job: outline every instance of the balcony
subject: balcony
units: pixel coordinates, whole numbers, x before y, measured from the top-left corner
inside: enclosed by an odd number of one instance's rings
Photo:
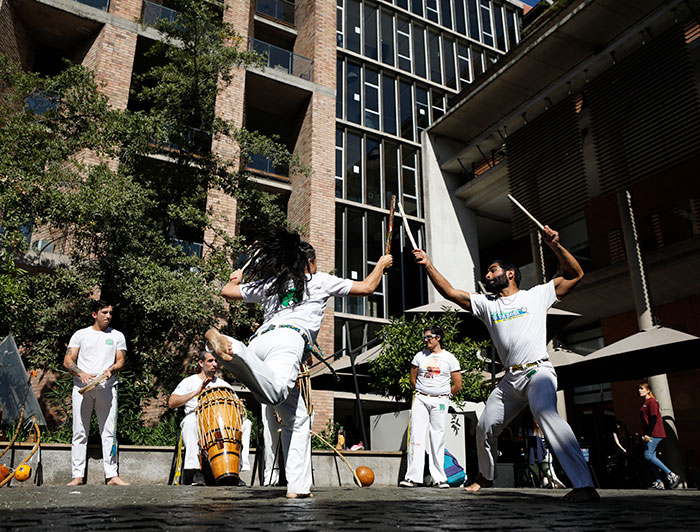
[[[172,140],[168,142],[156,143],[152,143],[166,153],[171,154],[187,153],[195,157],[204,155],[211,151],[212,135],[208,132],[194,128],[190,128],[187,132],[184,139],[180,142]]]
[[[77,0],[78,3],[104,11],[109,11],[110,0]]]
[[[275,166],[272,158],[268,158],[257,154],[251,154],[246,165],[246,170],[259,174],[272,179],[281,180],[287,182],[289,181],[289,167],[285,164]]]
[[[158,21],[163,20],[170,23],[174,23],[178,15],[177,11],[155,3],[144,0],[142,8],[141,21],[143,25],[155,25]]]
[[[260,14],[277,22],[293,27],[295,26],[295,4],[292,2],[284,0],[257,0],[256,5],[256,13]]]
[[[265,58],[267,67],[282,71],[305,80],[311,81],[313,61],[310,59],[262,41],[251,38],[250,40],[249,49],[258,53]]]

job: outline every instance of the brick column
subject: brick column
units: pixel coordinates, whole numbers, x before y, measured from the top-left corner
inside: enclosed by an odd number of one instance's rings
[[[334,391],[317,390],[313,390],[312,393],[314,412],[314,419],[312,429],[314,432],[319,433],[326,429],[328,421],[333,421],[334,417]]]
[[[11,60],[20,64],[24,70],[31,70],[34,63],[35,53],[35,46],[27,34],[23,23],[17,14],[10,0],[0,0],[0,53],[4,54]]]
[[[290,198],[288,215],[292,224],[307,226],[308,239],[316,249],[319,271],[330,271],[335,266],[335,186],[334,182],[335,110],[335,98],[326,92],[315,91],[308,105],[294,150],[312,171],[308,176],[292,176],[292,192]],[[335,27],[336,3],[313,0],[302,0],[296,3],[296,25],[299,33],[295,43],[295,52],[313,59],[313,82],[327,88],[331,94],[335,92],[336,62],[336,44]],[[334,325],[332,305],[329,305],[318,339],[319,344],[325,353],[331,353],[334,347],[333,336]]]
[[[140,20],[143,3],[142,0],[110,0],[109,13],[120,17],[130,21]]]
[[[233,73],[233,78],[227,86],[221,85],[222,89],[217,98],[215,111],[216,115],[224,120],[231,121],[236,128],[243,126],[245,114],[245,80],[246,74],[244,69],[236,69]],[[208,195],[206,208],[211,210],[214,216],[220,218],[215,223],[216,227],[224,230],[232,235],[236,233],[236,199],[219,190],[211,190]],[[252,22],[252,11],[254,7],[254,1],[226,0],[226,8],[224,12],[224,21],[232,25],[242,38],[238,46],[245,51]],[[238,166],[238,148],[228,137],[213,140],[212,151],[224,159],[232,160],[235,170]],[[219,244],[213,231],[207,229],[204,236],[205,242],[209,245],[215,245]]]

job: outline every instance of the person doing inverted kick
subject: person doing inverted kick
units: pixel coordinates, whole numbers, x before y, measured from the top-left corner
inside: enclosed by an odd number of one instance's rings
[[[413,250],[416,263],[423,265],[434,286],[443,297],[459,305],[484,322],[506,370],[505,375],[488,398],[476,430],[479,476],[465,490],[472,493],[493,485],[497,448],[497,439],[503,429],[528,403],[536,421],[542,429],[547,440],[573,485],[573,489],[563,499],[572,502],[595,501],[600,497],[593,485],[591,475],[572,429],[558,414],[556,394],[557,378],[546,348],[546,319],[548,308],[568,294],[582,279],[583,271],[579,263],[560,243],[558,233],[544,225],[543,238],[559,260],[561,275],[548,282],[526,290],[519,289],[521,276],[518,267],[501,259],[490,262],[485,277],[490,295],[471,293],[454,288],[432,263],[424,250]]]
[[[234,271],[221,294],[227,299],[263,304],[264,321],[251,339],[248,346],[211,328],[205,336],[224,366],[246,385],[261,403],[273,405],[282,420],[282,444],[287,482],[287,498],[309,497],[312,483],[310,417],[301,394],[295,386],[301,363],[308,356],[320,329],[327,301],[330,296],[367,296],[373,293],[382,280],[384,270],[392,266],[392,255],[381,256],[373,270],[363,281],[353,281],[317,271],[316,255],[313,247],[296,234],[285,229],[278,229],[260,239],[254,246],[261,251],[249,271],[252,282],[242,284],[243,270]]]

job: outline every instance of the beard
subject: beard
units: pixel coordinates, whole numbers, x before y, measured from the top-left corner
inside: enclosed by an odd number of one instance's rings
[[[509,286],[509,280],[505,272],[502,274],[495,277],[486,283],[486,287],[489,292],[496,294]]]

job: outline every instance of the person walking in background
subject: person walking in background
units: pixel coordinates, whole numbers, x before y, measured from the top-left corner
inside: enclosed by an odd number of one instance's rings
[[[640,383],[638,386],[638,392],[643,401],[640,411],[643,433],[642,438],[646,445],[644,452],[644,458],[648,462],[655,479],[650,489],[665,490],[663,478],[667,480],[669,489],[675,489],[678,485],[680,481],[680,477],[669,469],[657,456],[656,451],[658,445],[666,436],[658,402],[654,396],[648,383]]]

